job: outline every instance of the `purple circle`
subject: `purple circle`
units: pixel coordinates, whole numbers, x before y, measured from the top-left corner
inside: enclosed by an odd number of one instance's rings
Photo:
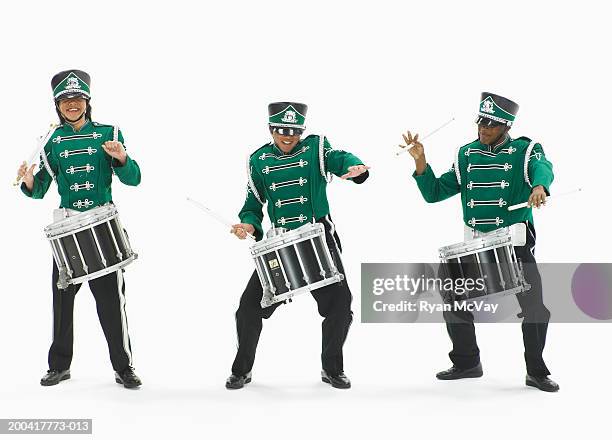
[[[572,278],[572,294],[574,302],[580,309],[584,313],[593,318],[600,320],[607,320],[612,319],[612,265],[608,264],[600,264],[586,263],[578,266]]]

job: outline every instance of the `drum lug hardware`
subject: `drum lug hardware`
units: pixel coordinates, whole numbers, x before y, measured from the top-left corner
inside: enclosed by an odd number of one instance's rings
[[[523,263],[521,259],[518,259],[519,273],[519,278],[522,284],[525,284],[524,276],[524,272]]]
[[[57,284],[58,288],[62,290],[66,289],[67,288],[69,284],[67,275],[71,276],[71,271],[68,272],[63,266],[59,271],[59,278]]]

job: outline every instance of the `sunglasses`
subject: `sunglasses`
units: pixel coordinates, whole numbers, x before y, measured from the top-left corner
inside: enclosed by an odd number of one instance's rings
[[[507,125],[506,124],[486,118],[482,117],[478,117],[475,121],[477,125],[482,126],[495,127],[503,125]]]
[[[289,136],[300,135],[302,134],[304,130],[303,129],[295,128],[277,127],[273,127],[273,132],[278,134],[280,135]]]

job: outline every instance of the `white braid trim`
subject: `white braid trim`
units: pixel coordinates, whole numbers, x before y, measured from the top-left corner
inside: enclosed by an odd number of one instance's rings
[[[459,185],[461,185],[461,177],[459,165],[459,155],[461,147],[459,147],[455,156],[454,166],[455,170],[456,178]]]
[[[532,188],[532,184],[529,178],[528,172],[528,168],[531,152],[533,149],[536,143],[535,141],[532,141],[528,147],[526,151],[524,162],[524,178],[526,183]]]
[[[321,174],[327,183],[330,183],[333,179],[333,175],[330,173],[325,171],[325,165],[324,161],[325,157],[324,144],[324,138],[326,138],[322,135],[319,135],[319,158],[320,170]]]
[[[253,193],[253,194],[262,206],[264,204],[256,188],[251,175],[250,158],[250,154],[248,157],[247,155],[246,168],[248,181],[248,185]]]

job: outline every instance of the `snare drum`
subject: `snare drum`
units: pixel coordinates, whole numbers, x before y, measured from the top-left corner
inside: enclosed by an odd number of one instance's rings
[[[283,228],[275,228],[268,232],[268,237],[254,244],[250,249],[263,290],[261,306],[265,308],[271,305],[291,298],[296,295],[314,290],[344,280],[344,275],[338,271],[330,254],[325,238],[324,226],[319,223],[308,224],[293,230],[287,230]]]
[[[59,280],[57,284],[60,289],[65,289],[70,284],[77,284],[100,277],[123,268],[137,258],[137,254],[132,250],[126,233],[120,222],[117,209],[114,205],[104,205],[57,221],[46,227],[44,231],[51,246],[55,262],[59,270]]]
[[[456,301],[482,299],[506,295],[516,294],[528,291],[531,287],[525,280],[522,267],[522,263],[518,261],[512,243],[512,238],[507,229],[501,229],[474,239],[441,248],[439,250],[443,275],[455,281],[462,279],[464,284],[466,279],[482,280],[480,284],[460,294],[449,292],[452,300]]]

